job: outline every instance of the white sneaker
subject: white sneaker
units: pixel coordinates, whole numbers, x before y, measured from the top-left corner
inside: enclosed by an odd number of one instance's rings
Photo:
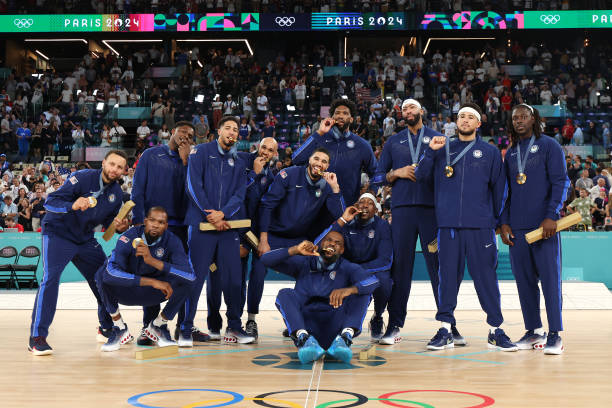
[[[400,331],[398,327],[395,327],[389,326],[385,332],[382,338],[380,338],[379,343],[379,344],[388,345],[393,345],[401,342],[402,338],[400,334]]]
[[[179,334],[178,341],[178,347],[183,348],[189,348],[193,347],[193,340],[191,336],[184,336],[182,332]]]

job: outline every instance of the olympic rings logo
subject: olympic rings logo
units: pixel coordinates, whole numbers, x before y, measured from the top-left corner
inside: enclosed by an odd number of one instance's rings
[[[14,25],[18,28],[28,28],[32,26],[34,22],[33,19],[29,18],[30,19],[22,18],[23,19],[16,18],[14,21]]]
[[[275,21],[279,26],[284,27],[288,27],[292,26],[295,22],[296,21],[294,17],[280,17],[280,16],[275,18]]]
[[[213,392],[229,395],[228,397],[203,400],[183,405],[182,408],[214,408],[230,406],[245,401],[252,401],[257,405],[272,408],[304,408],[299,403],[270,397],[278,394],[298,392],[307,392],[307,389],[278,391],[265,393],[252,397],[246,397],[241,394],[232,391],[212,389],[171,389],[148,392],[136,395],[129,398],[127,402],[133,406],[141,408],[168,408],[166,407],[153,406],[138,402],[142,398],[149,395],[176,392],[192,392],[196,391]],[[470,396],[480,398],[482,403],[465,408],[484,408],[494,404],[496,400],[486,395],[462,391],[448,390],[410,390],[390,392],[375,398],[369,398],[361,394],[347,391],[335,390],[318,390],[318,392],[327,393],[347,394],[353,398],[330,401],[319,404],[315,408],[349,408],[361,406],[370,401],[378,401],[385,405],[403,408],[434,408],[434,406],[423,402],[401,399],[394,397],[400,394],[415,393],[450,393]],[[401,405],[397,402],[412,405]],[[283,404],[281,405],[273,405],[269,403]],[[337,405],[342,403],[346,405]]]
[[[555,24],[559,22],[560,20],[560,15],[542,15],[541,14],[540,19],[544,24]]]

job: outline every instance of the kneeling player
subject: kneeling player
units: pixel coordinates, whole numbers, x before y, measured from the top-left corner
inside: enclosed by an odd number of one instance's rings
[[[144,225],[131,228],[119,238],[116,246],[106,264],[96,272],[96,283],[104,305],[113,319],[113,332],[106,344],[102,345],[102,351],[117,351],[121,346],[134,340],[122,318],[117,304],[149,306],[157,305],[167,299],[167,304],[161,312],[144,330],[145,335],[162,347],[177,344],[170,336],[167,325],[168,320],[172,320],[190,292],[195,276],[181,242],[178,237],[167,230],[168,220],[166,211],[161,207],[152,207],[144,220]]]

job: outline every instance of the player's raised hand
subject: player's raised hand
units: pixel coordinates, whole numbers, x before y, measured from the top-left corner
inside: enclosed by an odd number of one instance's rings
[[[335,120],[332,118],[325,118],[327,119],[323,119],[319,127],[318,131],[322,134],[324,134],[330,131],[332,127],[335,123]]]
[[[314,245],[312,242],[306,240],[304,241],[303,241],[299,244],[291,248],[294,249],[289,253],[293,252],[294,255],[313,256],[319,256],[318,250],[318,246]]]
[[[446,143],[446,137],[444,136],[434,136],[431,140],[429,144],[429,147],[433,150],[438,150],[443,147]]]

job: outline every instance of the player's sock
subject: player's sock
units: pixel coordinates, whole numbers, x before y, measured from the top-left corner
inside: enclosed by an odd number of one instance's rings
[[[119,311],[118,309],[117,312],[113,314],[111,314],[111,317],[113,321],[113,325],[118,327],[120,330],[124,330],[126,327],[126,326],[123,320]]]
[[[168,323],[168,320],[163,318],[161,312],[153,322],[153,325],[160,327]]]
[[[249,313],[248,314],[248,320],[250,320],[255,321],[257,314]]]
[[[545,334],[545,332],[543,328],[541,326],[540,328],[534,329],[534,333],[540,336],[546,335]]]
[[[446,329],[449,332],[451,332],[451,324],[447,322],[442,322],[442,323],[441,327]]]

